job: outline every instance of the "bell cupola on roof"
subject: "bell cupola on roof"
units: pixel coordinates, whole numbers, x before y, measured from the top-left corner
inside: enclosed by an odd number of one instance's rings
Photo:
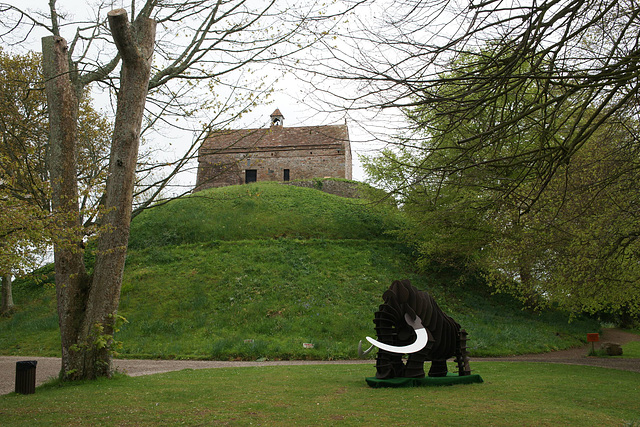
[[[271,119],[271,126],[283,126],[284,118],[284,117],[278,108],[270,115]]]

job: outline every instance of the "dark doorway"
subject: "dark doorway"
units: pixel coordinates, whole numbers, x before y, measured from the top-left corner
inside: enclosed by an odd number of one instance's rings
[[[257,170],[246,169],[245,179],[245,183],[248,183],[257,182]]]
[[[284,169],[284,172],[283,179],[285,182],[290,180],[290,170],[288,169]]]

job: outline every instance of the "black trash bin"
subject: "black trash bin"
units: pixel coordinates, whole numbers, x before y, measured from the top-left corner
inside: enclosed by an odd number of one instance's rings
[[[35,393],[36,369],[37,361],[18,361],[16,364],[15,391],[16,393],[27,394],[31,394]]]

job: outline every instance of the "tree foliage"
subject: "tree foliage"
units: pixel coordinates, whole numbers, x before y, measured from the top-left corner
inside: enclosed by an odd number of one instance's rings
[[[12,55],[0,50],[0,132],[2,136],[0,151],[0,270],[5,279],[3,283],[3,292],[10,292],[11,275],[19,276],[40,264],[48,246],[59,233],[56,229],[56,221],[51,211],[51,190],[48,166],[48,142],[49,122],[42,74],[41,55],[31,52],[24,55]],[[110,124],[106,117],[92,108],[89,96],[80,104],[78,169],[77,179],[80,185],[81,199],[81,214],[87,223],[91,222],[95,217],[106,177],[106,154]]]
[[[471,160],[464,167],[487,167],[472,163],[474,153],[490,145],[496,148],[490,167],[505,169],[505,176],[516,164],[525,167],[519,179],[504,180],[499,183],[501,195],[521,190],[520,210],[525,211],[533,205],[562,165],[578,152],[596,131],[612,117],[637,115],[640,62],[640,9],[633,0],[561,0],[546,2],[521,2],[502,0],[462,2],[411,0],[374,1],[369,11],[353,18],[351,25],[336,45],[326,44],[315,58],[299,67],[302,76],[307,68],[314,71],[306,76],[314,85],[314,93],[321,101],[352,110],[357,109],[407,107],[433,111],[442,132],[458,132],[460,156],[465,155]],[[524,133],[537,139],[537,145],[519,150],[504,146],[522,138]],[[356,91],[334,91],[334,87],[344,87],[347,82],[356,82]],[[523,191],[520,187],[526,179],[534,183]],[[461,126],[467,126],[468,133],[462,132]],[[514,102],[504,103],[509,96]]]
[[[544,295],[544,301],[556,303],[574,312],[611,313],[619,315],[622,323],[629,324],[640,315],[640,295],[638,263],[639,195],[637,184],[640,172],[636,136],[638,124],[634,126],[635,130],[626,129],[620,122],[614,121],[600,128],[551,182],[534,208],[520,219],[520,226],[517,234],[494,245],[492,268],[501,272],[502,278],[492,277],[499,288],[510,290],[517,284],[517,290],[530,294]],[[521,260],[520,265],[513,263],[514,258]],[[505,275],[513,281],[503,281]]]
[[[412,0],[376,1],[370,10],[355,18],[338,45],[317,53],[312,75],[303,73],[311,65],[310,61],[299,67],[324,105],[353,109],[403,110],[409,124],[400,140],[390,141],[391,148],[367,168],[391,190],[396,192],[423,227],[408,236],[421,246],[425,259],[440,258],[493,268],[490,280],[521,293],[529,303],[558,302],[575,311],[606,311],[639,315],[638,294],[635,283],[636,195],[629,183],[635,181],[640,60],[640,9],[634,0],[563,0],[540,2],[501,0],[461,2]],[[356,82],[356,90],[349,92],[331,88]]]
[[[550,123],[542,111],[524,116],[517,122],[503,124],[499,111],[519,111],[536,97],[541,85],[553,93],[563,90],[534,77],[522,84],[494,99],[492,108],[473,100],[487,97],[482,91],[469,94],[468,101],[476,107],[467,109],[468,116],[448,115],[437,109],[420,105],[407,110],[407,115],[414,124],[417,133],[401,139],[394,149],[385,151],[382,157],[368,160],[366,167],[372,179],[395,192],[419,226],[407,230],[407,237],[418,247],[423,263],[438,262],[484,273],[491,284],[499,289],[516,293],[528,304],[538,307],[555,303],[574,312],[606,312],[637,316],[639,312],[636,263],[637,191],[632,183],[637,181],[637,120],[621,110],[607,118],[582,145],[582,149],[559,164],[541,189],[540,171],[535,170],[537,156],[571,134],[587,118],[572,111],[559,111]],[[501,127],[500,144],[491,137],[470,149],[467,142],[488,127]],[[438,96],[446,100],[455,91],[457,70],[443,76],[454,87],[442,86]],[[462,56],[451,67],[456,70],[467,62],[468,56]],[[493,50],[482,50],[476,56],[489,56]],[[519,71],[530,69],[529,62],[520,64]],[[583,102],[577,96],[569,99],[577,106]],[[553,129],[554,138],[548,139],[548,129]],[[493,58],[496,65],[502,58]]]

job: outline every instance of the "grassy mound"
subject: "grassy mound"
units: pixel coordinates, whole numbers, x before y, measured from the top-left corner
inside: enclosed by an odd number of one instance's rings
[[[442,308],[470,332],[472,354],[477,356],[541,352],[580,344],[586,333],[598,329],[594,322],[576,321],[570,324],[558,312],[536,315],[524,312],[510,299],[490,295],[479,285],[453,285],[443,274],[419,275],[414,272],[411,251],[393,239],[393,231],[404,221],[398,211],[388,207],[327,194],[309,189],[267,183],[208,190],[149,210],[134,220],[124,279],[119,313],[127,319],[116,338],[123,342],[122,357],[237,359],[339,359],[356,357],[358,340],[375,335],[372,319],[384,291],[394,279],[409,278],[418,287],[432,293]],[[14,295],[19,311],[10,319],[0,320],[0,350],[2,354],[59,355],[59,342],[55,304],[55,289],[45,281],[23,280],[15,284]]]
[[[282,185],[275,183],[257,183],[249,185],[234,186],[205,190],[192,195],[146,211],[136,217],[132,224],[129,248],[136,249],[159,246],[209,242],[219,240],[229,241],[286,238],[308,239],[312,238],[329,239],[373,239],[388,238],[388,232],[398,227],[403,218],[397,212],[388,207],[358,199],[349,199],[321,192],[313,189]]]

